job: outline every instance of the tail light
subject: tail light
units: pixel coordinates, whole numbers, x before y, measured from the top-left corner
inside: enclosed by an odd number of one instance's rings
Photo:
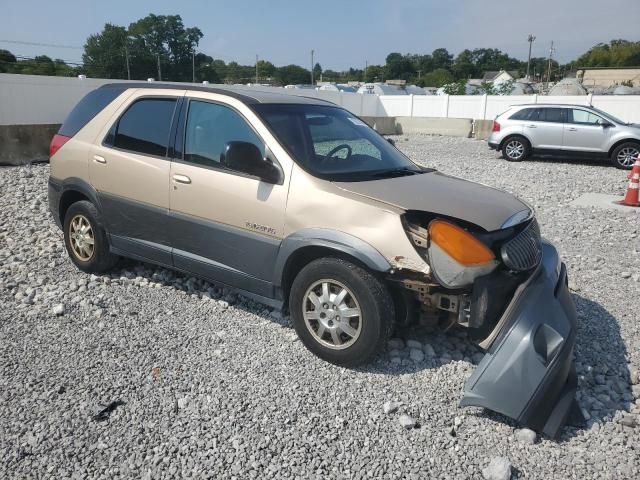
[[[49,158],[51,158],[71,137],[66,136],[58,134],[55,134],[51,141],[49,149]]]
[[[493,121],[492,132],[500,132],[500,124],[495,120]]]

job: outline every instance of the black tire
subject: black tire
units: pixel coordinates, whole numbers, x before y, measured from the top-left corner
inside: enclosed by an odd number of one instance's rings
[[[110,270],[117,264],[119,257],[109,252],[109,245],[106,232],[100,215],[97,209],[91,202],[83,200],[72,204],[66,211],[63,226],[65,246],[70,257],[73,263],[81,270],[88,273],[101,273]],[[91,229],[91,234],[93,241],[93,247],[90,255],[85,251],[78,252],[72,244],[72,219],[87,219]],[[81,257],[84,254],[86,258]]]
[[[530,142],[526,138],[519,136],[511,136],[503,141],[501,149],[503,158],[509,161],[516,162],[522,161],[529,157],[531,150]]]
[[[366,362],[385,346],[394,328],[395,316],[392,298],[385,284],[369,271],[345,260],[336,258],[321,258],[311,262],[302,269],[295,278],[290,291],[289,302],[291,317],[296,331],[303,344],[315,355],[331,363],[346,367],[354,367]],[[313,326],[308,327],[302,310],[311,301],[307,297],[308,290],[319,281],[324,279],[342,284],[349,291],[348,298],[359,306],[361,314],[358,318],[359,336],[348,339],[345,343],[353,342],[342,349],[331,348],[321,343],[322,337],[316,338],[319,330],[312,334]],[[324,335],[330,342],[331,333],[329,328]],[[310,320],[316,325],[320,325],[319,321]],[[330,307],[336,312],[340,312],[338,308]]]
[[[616,147],[613,151],[610,158],[611,163],[617,168],[626,170],[630,170],[635,162],[636,159],[640,153],[640,144],[633,142],[624,142]]]

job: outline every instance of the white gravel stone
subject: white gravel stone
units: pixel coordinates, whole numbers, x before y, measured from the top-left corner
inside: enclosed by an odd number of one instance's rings
[[[519,443],[529,445],[534,445],[537,439],[537,433],[527,428],[526,428],[516,430],[515,435],[516,438]]]
[[[65,311],[65,307],[64,304],[58,304],[54,306],[52,310],[52,313],[57,316],[61,316],[64,315]]]
[[[424,361],[425,355],[422,350],[416,348],[412,348],[410,351],[410,357],[413,361],[418,363]]]
[[[402,427],[406,429],[411,429],[415,427],[416,423],[416,421],[410,416],[406,414],[402,414],[399,418],[399,422]]]
[[[390,414],[396,412],[401,405],[402,407],[402,402],[389,401],[384,403],[383,408],[383,412],[386,414]]]
[[[503,457],[493,457],[488,465],[482,471],[483,478],[486,480],[509,480],[511,477],[511,469],[512,467],[510,462],[507,458]]]

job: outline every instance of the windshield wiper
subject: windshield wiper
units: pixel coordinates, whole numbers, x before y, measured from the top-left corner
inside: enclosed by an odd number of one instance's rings
[[[416,170],[406,167],[402,167],[398,168],[380,171],[372,173],[371,176],[377,178],[386,178],[406,176],[424,173],[420,170]]]

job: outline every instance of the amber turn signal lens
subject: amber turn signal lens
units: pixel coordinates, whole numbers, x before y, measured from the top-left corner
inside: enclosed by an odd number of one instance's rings
[[[429,230],[430,240],[438,245],[442,250],[459,263],[467,266],[480,265],[491,261],[495,259],[493,252],[485,245],[478,240],[472,235],[461,228],[448,222],[440,220],[433,220],[429,226]]]

